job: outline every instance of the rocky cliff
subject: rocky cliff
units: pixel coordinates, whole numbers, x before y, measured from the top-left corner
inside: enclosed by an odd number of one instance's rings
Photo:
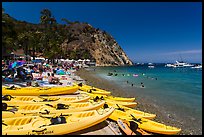
[[[90,24],[80,23],[70,24],[68,31],[69,30],[70,37],[66,39],[62,45],[62,49],[63,48],[65,52],[69,53],[74,50],[76,54],[81,54],[82,58],[86,55],[92,59],[95,60],[97,66],[107,66],[128,65],[133,65],[132,61],[131,61],[123,50],[114,39],[113,37],[104,31],[97,29],[93,28]]]

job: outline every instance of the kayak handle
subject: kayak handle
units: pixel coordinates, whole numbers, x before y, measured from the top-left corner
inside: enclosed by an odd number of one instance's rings
[[[42,132],[48,129],[46,128],[45,128],[41,130],[32,130],[32,132]]]
[[[40,90],[48,90],[52,88],[50,88],[40,88]]]

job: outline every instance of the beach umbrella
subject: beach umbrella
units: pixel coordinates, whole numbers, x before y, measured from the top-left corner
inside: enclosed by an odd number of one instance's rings
[[[16,68],[24,65],[22,64],[25,64],[25,61],[16,61],[12,63],[9,65],[9,68]]]
[[[31,61],[34,63],[39,63],[43,62],[39,59],[36,59]]]
[[[12,62],[14,63],[9,64],[9,68],[15,68],[17,66],[17,62]]]
[[[22,61],[17,61],[17,66],[21,66],[25,64],[26,63],[23,59]]]
[[[65,75],[65,74],[64,70],[60,69],[56,71],[56,74],[59,75]]]

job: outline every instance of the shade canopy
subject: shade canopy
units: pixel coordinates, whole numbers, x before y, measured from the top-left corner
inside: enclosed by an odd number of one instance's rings
[[[27,63],[23,60],[21,61],[16,61],[10,64],[9,67],[10,68],[16,68],[22,66],[23,66],[23,64]]]

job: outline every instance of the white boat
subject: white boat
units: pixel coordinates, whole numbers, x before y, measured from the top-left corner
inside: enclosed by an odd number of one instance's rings
[[[154,66],[152,65],[147,66],[150,68],[154,68]]]
[[[184,67],[193,67],[194,65],[186,63],[185,65],[184,63]]]
[[[202,65],[196,65],[192,67],[190,68],[201,69],[202,69]]]
[[[165,67],[173,67],[175,65],[173,64],[166,64]]]
[[[148,63],[148,68],[154,68],[154,67],[153,63]]]
[[[167,67],[175,67],[173,68],[181,67],[179,68],[184,67],[193,67],[194,65],[181,61],[182,62],[176,61],[176,63],[172,64],[166,64]]]

